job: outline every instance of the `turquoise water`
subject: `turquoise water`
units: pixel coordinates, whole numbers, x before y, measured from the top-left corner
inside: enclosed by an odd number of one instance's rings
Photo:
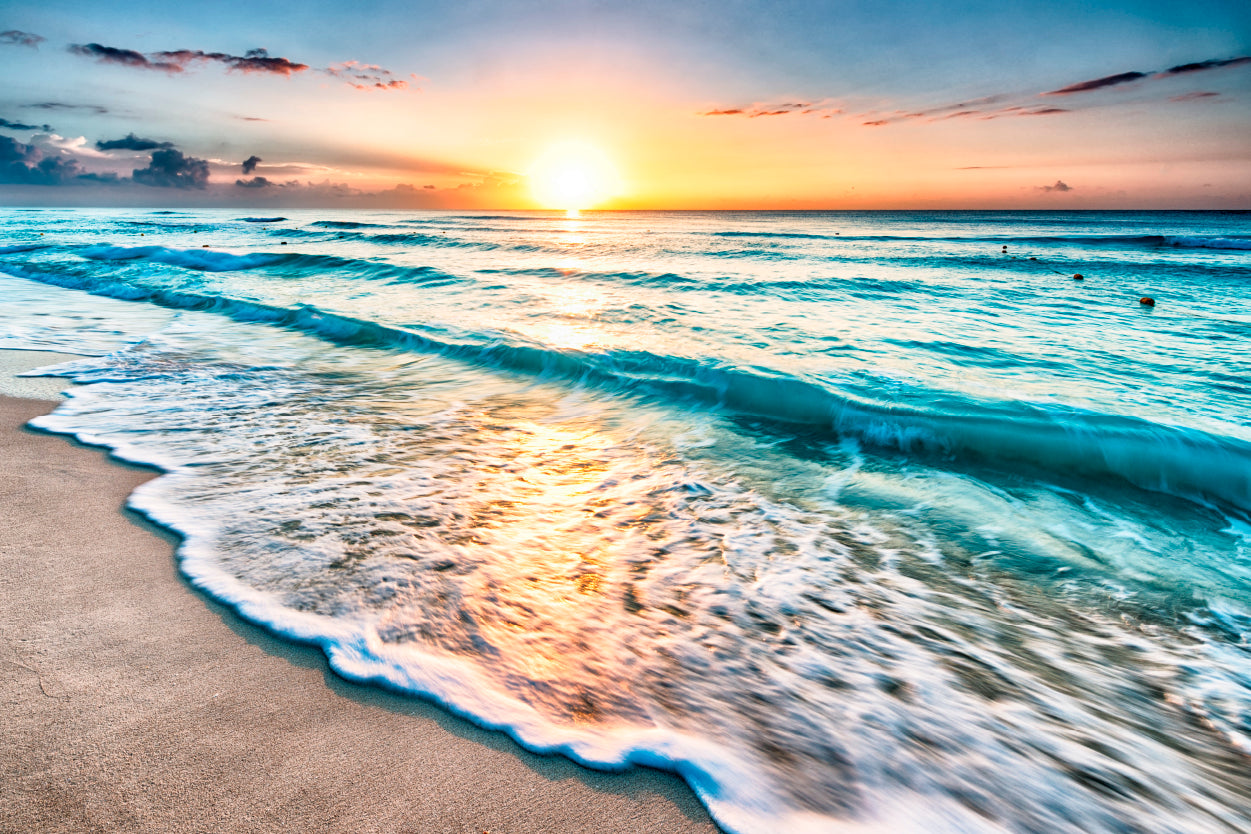
[[[185,535],[179,563],[197,585],[279,633],[321,644],[339,672],[432,698],[531,747],[610,769],[636,763],[677,769],[729,831],[1240,831],[1251,827],[1251,221],[1249,213],[594,213],[586,215],[296,211],[279,220],[230,211],[4,211],[0,251],[0,345],[93,354],[55,371],[87,385],[37,426],[102,444],[169,473],[136,491],[132,506]]]

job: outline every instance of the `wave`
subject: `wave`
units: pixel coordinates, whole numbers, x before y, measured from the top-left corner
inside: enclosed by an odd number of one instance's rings
[[[211,250],[180,250],[157,246],[125,247],[106,245],[97,245],[78,250],[78,254],[87,259],[105,261],[118,261],[141,260],[166,264],[201,271],[225,271],[249,269],[276,263],[285,256],[275,254],[259,253],[241,255]]]
[[[710,232],[709,236],[741,238],[790,238],[858,242],[933,242],[1015,244],[1078,244],[1092,246],[1138,246],[1152,248],[1203,248],[1237,250],[1251,250],[1251,237],[1241,236],[1153,235],[1046,235],[1024,236],[936,236],[914,235],[824,235],[817,234],[735,231]]]
[[[336,229],[382,228],[387,225],[353,221],[341,221],[323,220],[314,222],[308,225],[318,227]]]
[[[712,236],[719,237],[744,237],[814,239],[832,239],[836,236],[793,232],[764,232],[742,231],[723,231],[708,233]]]
[[[283,217],[244,217],[240,219],[244,222],[253,223],[273,223],[287,220],[289,218]]]
[[[12,254],[36,250],[46,248],[50,244],[20,244],[4,246],[0,246],[0,254]]]
[[[1181,248],[1202,248],[1240,250],[1251,251],[1251,237],[1234,236],[1228,237],[1176,236],[1166,236],[1163,245]]]
[[[16,270],[4,265],[2,270],[41,282],[129,300],[140,300],[171,308],[215,312],[240,321],[259,322],[294,329],[337,344],[438,353],[473,363],[528,375],[571,380],[615,391],[688,401],[835,435],[855,437],[874,446],[909,453],[955,456],[998,465],[1022,465],[1037,470],[1116,479],[1149,490],[1251,511],[1251,442],[1134,418],[1073,410],[1060,414],[1026,403],[965,402],[933,408],[904,406],[853,396],[810,380],[775,373],[763,368],[739,368],[704,360],[623,350],[596,353],[560,350],[498,334],[465,334],[460,341],[302,305],[290,308],[218,295],[137,287],[91,276]],[[300,256],[305,261],[342,261],[332,256]],[[442,274],[430,269],[432,280],[444,280]]]
[[[275,266],[297,274],[332,272],[346,278],[369,279],[394,284],[413,284],[438,285],[473,280],[425,266],[407,267],[376,261],[348,258],[332,255],[293,253],[256,253],[241,255],[210,250],[179,250],[156,246],[144,247],[93,246],[78,251],[78,255],[92,260],[111,261],[143,261],[167,264],[204,272],[237,271]],[[134,298],[133,293],[144,293],[144,289],[131,287],[126,298]]]

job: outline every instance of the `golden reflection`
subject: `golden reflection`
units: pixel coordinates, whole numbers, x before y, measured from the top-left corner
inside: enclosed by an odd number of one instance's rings
[[[554,322],[545,324],[542,329],[542,340],[549,345],[561,349],[582,349],[594,346],[598,343],[598,331],[588,326]]]

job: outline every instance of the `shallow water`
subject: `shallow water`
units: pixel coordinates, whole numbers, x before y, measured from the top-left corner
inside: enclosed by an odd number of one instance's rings
[[[552,215],[309,211],[258,224],[239,212],[5,211],[0,265],[0,345],[100,354],[57,369],[86,386],[38,426],[109,446],[170,473],[138,490],[131,504],[186,536],[180,564],[198,585],[278,632],[322,644],[339,672],[425,695],[527,744],[607,768],[638,762],[679,770],[727,830],[1080,831],[1239,831],[1251,827],[1251,584],[1251,219],[1244,213],[596,213],[574,220]]]

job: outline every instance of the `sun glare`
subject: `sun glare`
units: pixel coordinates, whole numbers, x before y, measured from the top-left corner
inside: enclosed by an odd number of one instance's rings
[[[528,174],[534,199],[543,207],[564,210],[571,216],[576,216],[579,210],[593,207],[618,194],[621,186],[616,170],[607,156],[597,149],[581,143],[567,142],[550,148],[531,167]]]

